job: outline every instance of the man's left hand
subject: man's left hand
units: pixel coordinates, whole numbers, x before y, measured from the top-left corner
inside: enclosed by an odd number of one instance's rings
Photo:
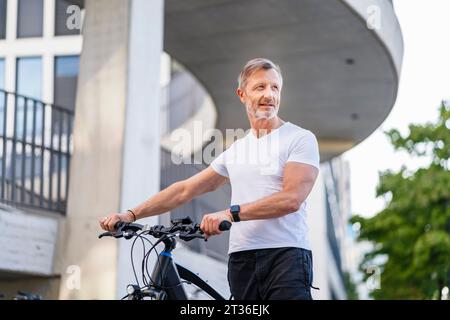
[[[229,210],[223,210],[225,211],[221,211],[214,213],[204,215],[204,216],[201,223],[200,228],[204,233],[206,238],[208,238],[213,235],[218,235],[222,233],[219,229],[219,226],[222,221],[228,221],[232,222],[231,214]]]

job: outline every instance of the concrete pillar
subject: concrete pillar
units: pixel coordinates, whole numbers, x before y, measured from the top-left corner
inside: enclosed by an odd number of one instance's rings
[[[160,190],[160,126],[161,62],[163,47],[163,19],[164,13],[163,0],[133,0],[131,7],[130,31],[128,55],[128,83],[127,108],[125,132],[125,142],[123,150],[123,171],[121,197],[121,211],[125,211],[143,201]],[[120,241],[116,295],[119,299],[125,295],[126,285],[136,282],[130,264],[130,257],[131,241]],[[158,223],[158,217],[140,220],[140,223],[153,225]],[[140,246],[134,254],[140,264]]]
[[[114,239],[96,239],[100,231],[98,219],[110,212],[119,212],[144,200],[159,190],[159,93],[160,55],[162,50],[163,18],[163,0],[86,0],[86,10],[83,48],[80,60],[80,70],[74,129],[74,151],[71,165],[68,210],[65,228],[66,239],[62,253],[61,269],[62,275],[60,299],[114,299],[123,294],[125,289],[121,287],[131,275],[127,247]]]

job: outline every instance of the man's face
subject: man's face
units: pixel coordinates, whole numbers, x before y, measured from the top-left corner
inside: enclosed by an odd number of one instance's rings
[[[249,117],[258,120],[268,120],[277,116],[280,103],[280,98],[282,86],[280,77],[275,69],[270,69],[268,70],[262,69],[256,71],[248,77],[244,89],[238,89],[237,93],[241,101],[245,105]]]

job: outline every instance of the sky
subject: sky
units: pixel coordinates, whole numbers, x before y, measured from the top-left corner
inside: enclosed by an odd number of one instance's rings
[[[450,0],[444,0],[395,0],[394,7],[402,30],[404,45],[404,56],[397,100],[391,112],[382,125],[369,137],[361,143],[342,156],[350,163],[351,177],[351,191],[352,213],[368,217],[373,215],[384,208],[385,204],[384,199],[375,197],[376,188],[378,181],[378,173],[389,169],[397,171],[404,164],[410,169],[415,169],[421,166],[427,165],[428,161],[413,159],[405,152],[395,152],[384,132],[396,127],[403,135],[409,132],[408,125],[412,123],[421,124],[428,122],[434,122],[438,117],[438,109],[442,100],[450,100]]]

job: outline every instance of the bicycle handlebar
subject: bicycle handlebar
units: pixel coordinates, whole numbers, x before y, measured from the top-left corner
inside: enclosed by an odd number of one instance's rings
[[[110,232],[105,232],[99,235],[99,239],[106,236],[129,239],[134,238],[131,248],[131,261],[137,285],[128,285],[126,298],[134,300],[142,300],[146,297],[160,300],[166,298],[167,290],[171,292],[182,283],[180,278],[193,282],[194,284],[199,283],[201,288],[214,297],[223,299],[217,292],[200,279],[192,278],[193,274],[186,270],[184,276],[174,273],[166,274],[164,270],[183,270],[179,265],[175,265],[170,258],[164,257],[157,251],[156,246],[162,242],[165,245],[164,252],[169,253],[176,248],[176,241],[175,237],[185,241],[190,241],[196,238],[207,240],[199,224],[193,223],[189,217],[181,219],[171,220],[171,224],[168,228],[162,225],[156,225],[152,226],[120,221],[115,224],[115,230]],[[142,276],[144,287],[141,287],[135,270],[133,258],[133,250],[135,243],[141,237],[144,252],[144,256],[142,262]],[[157,253],[159,268],[155,267],[153,274],[150,276],[147,268],[148,258],[153,250]],[[225,231],[230,229],[232,225],[230,221],[225,220],[220,222],[219,229]],[[154,244],[146,238],[146,235],[150,235],[158,239]],[[147,251],[144,239],[150,243],[151,248]],[[185,293],[177,291],[176,295],[180,297],[185,297]],[[165,260],[166,264],[162,264]]]
[[[164,236],[177,235],[181,239],[185,241],[190,241],[196,238],[206,239],[203,232],[200,228],[199,224],[194,224],[190,218],[184,218],[171,221],[172,226],[168,227],[160,225],[151,226],[120,221],[115,224],[115,231],[103,233],[99,235],[99,239],[105,236],[111,236],[117,238],[121,238],[130,239],[137,234],[138,231],[142,231],[151,235],[156,238],[160,238]],[[226,220],[225,220],[220,223],[219,228],[220,231],[225,231],[230,230],[232,223]]]
[[[219,226],[219,230],[222,231],[226,231],[230,230],[230,229],[232,225],[233,224],[229,221],[225,220],[221,222]]]

